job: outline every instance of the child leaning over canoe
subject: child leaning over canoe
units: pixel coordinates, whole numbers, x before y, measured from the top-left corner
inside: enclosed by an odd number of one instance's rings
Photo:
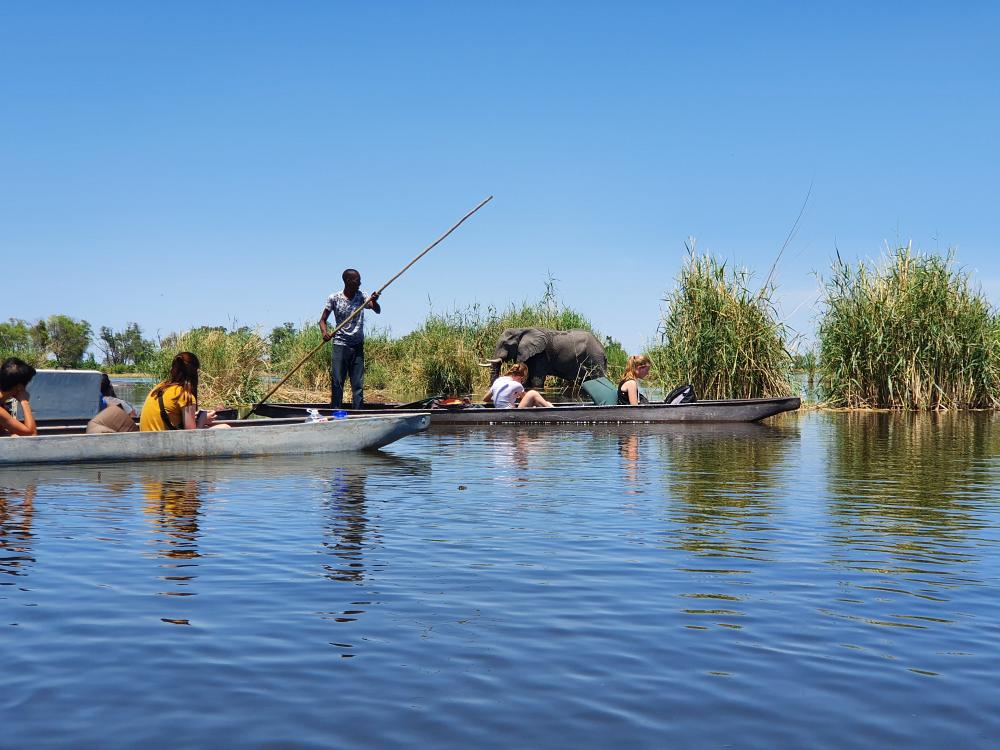
[[[508,368],[505,376],[497,378],[483,396],[484,402],[492,402],[496,408],[515,408],[552,407],[551,403],[544,399],[538,391],[534,390],[525,391],[523,384],[528,375],[528,367],[523,363],[515,363]]]
[[[198,410],[198,375],[200,363],[196,355],[190,352],[182,352],[174,357],[168,378],[156,386],[145,400],[140,417],[140,431],[159,431],[204,428],[228,428],[230,425],[215,425],[216,411]]]
[[[29,402],[30,397],[27,386],[36,373],[35,368],[20,359],[11,357],[5,360],[0,367],[0,435],[23,436],[37,435],[36,423]],[[23,415],[23,421],[18,420],[14,415],[18,407]]]

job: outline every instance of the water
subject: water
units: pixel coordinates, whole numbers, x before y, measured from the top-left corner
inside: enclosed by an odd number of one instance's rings
[[[1000,483],[997,418],[988,415],[904,416],[812,412],[786,416],[771,425],[432,430],[373,455],[0,471],[0,704],[3,747],[509,747],[558,748],[993,747],[1000,741],[1000,596]]]

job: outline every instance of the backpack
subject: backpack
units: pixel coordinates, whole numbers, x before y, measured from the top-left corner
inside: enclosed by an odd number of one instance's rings
[[[690,384],[684,384],[673,389],[668,393],[664,399],[664,403],[673,405],[680,404],[689,403],[697,401],[696,393]]]

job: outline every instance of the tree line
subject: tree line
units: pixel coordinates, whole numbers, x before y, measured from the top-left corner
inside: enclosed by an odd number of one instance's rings
[[[90,322],[63,315],[54,315],[31,323],[14,317],[0,324],[0,357],[18,357],[36,366],[67,368],[97,368],[102,366],[88,350],[93,343],[103,358],[103,367],[112,371],[144,368],[154,357],[158,348],[156,343],[145,338],[138,323],[128,323],[123,330],[118,331],[106,326],[100,327],[95,338]]]

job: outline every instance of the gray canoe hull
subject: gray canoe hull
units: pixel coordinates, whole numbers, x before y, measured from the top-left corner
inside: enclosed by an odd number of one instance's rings
[[[591,404],[573,404],[557,405],[550,408],[509,409],[480,408],[434,409],[430,411],[432,425],[495,424],[642,424],[700,422],[755,422],[783,412],[797,410],[801,404],[798,397],[780,398],[717,400],[708,400],[676,405],[653,403],[636,406],[599,406]],[[305,407],[318,408],[321,413],[330,414],[329,405],[303,404],[262,404],[257,410],[259,414],[277,417],[286,417],[305,413]],[[382,410],[367,409],[347,412],[353,418],[374,413],[387,414],[404,414],[403,410],[389,408]]]
[[[231,422],[232,429],[193,430],[104,434],[48,435],[0,439],[0,466],[27,464],[137,461],[188,458],[219,458],[249,456],[295,455],[376,449],[429,427],[428,412],[410,414],[379,416],[308,423],[300,419],[282,420],[248,420]]]

